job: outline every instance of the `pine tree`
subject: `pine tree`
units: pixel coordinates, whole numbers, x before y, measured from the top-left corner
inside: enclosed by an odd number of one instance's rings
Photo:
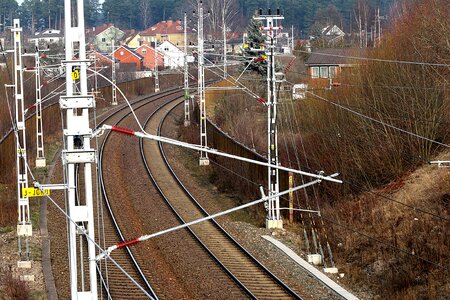
[[[267,67],[267,60],[257,59],[265,55],[265,51],[255,51],[255,49],[264,49],[265,37],[262,30],[263,24],[258,20],[252,18],[247,28],[247,35],[248,35],[246,43],[244,47],[244,56],[251,58],[256,58],[248,67],[247,66],[248,62],[245,62],[244,68],[247,67],[247,69],[247,71],[256,72],[263,76],[266,75]]]

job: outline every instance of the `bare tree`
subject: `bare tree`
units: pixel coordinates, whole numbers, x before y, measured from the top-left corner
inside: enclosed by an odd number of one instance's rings
[[[212,34],[216,35],[222,31],[223,21],[225,21],[226,27],[231,27],[229,26],[234,24],[233,20],[237,17],[239,12],[237,0],[206,0],[205,4],[210,13],[208,16],[210,29]]]
[[[357,6],[354,10],[354,14],[356,22],[358,26],[359,34],[359,46],[360,48],[365,47],[367,47],[368,39],[368,19],[369,9],[368,4],[366,0],[358,0],[357,5]]]
[[[140,12],[142,17],[142,25],[144,29],[147,29],[148,25],[149,27],[150,5],[150,0],[141,0],[139,4],[140,8]]]
[[[227,28],[234,30],[236,26],[240,23],[241,19],[239,15],[239,7],[238,0],[203,0],[205,17],[206,15],[209,22],[205,22],[205,24],[208,28],[210,33],[215,36],[221,36],[223,21],[224,20]],[[198,0],[188,0],[185,9],[196,11],[198,6]],[[207,16],[207,11],[209,13]]]

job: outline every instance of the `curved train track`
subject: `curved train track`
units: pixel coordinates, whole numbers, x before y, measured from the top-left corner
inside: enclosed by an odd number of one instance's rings
[[[144,293],[119,270],[114,266],[106,264],[101,268],[102,274],[102,285],[108,297],[114,299],[147,299]],[[106,212],[102,221],[102,244],[106,245],[110,245],[125,241],[125,239],[119,226],[109,200],[103,180],[102,165],[104,149],[110,135],[109,131],[102,139],[99,154],[99,161],[98,166],[100,171],[99,182],[103,199],[102,204],[102,209]],[[157,299],[157,295],[148,281],[131,250],[127,247],[111,256],[141,287],[145,289],[152,298]],[[132,105],[135,111],[140,109],[156,101],[161,100],[167,97],[171,100],[179,97],[182,93],[177,89],[173,89],[133,102]],[[99,126],[107,122],[113,125],[117,124],[121,121],[129,116],[132,112],[126,111],[129,106],[122,106],[100,122]]]
[[[235,240],[215,221],[211,220],[189,227],[190,232],[210,255],[252,299],[302,299],[267,269]],[[154,141],[140,141],[141,154],[149,175],[161,195],[172,209],[182,223],[188,222],[209,215],[183,185],[174,172],[167,160],[162,145]],[[164,120],[180,102],[171,102],[160,108],[147,119],[145,127],[147,132],[154,134],[160,134]],[[151,154],[151,160],[147,159]]]

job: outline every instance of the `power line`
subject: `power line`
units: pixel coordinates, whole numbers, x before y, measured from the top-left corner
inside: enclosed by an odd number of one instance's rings
[[[439,142],[431,139],[412,132],[406,130],[395,126],[365,115],[359,112],[353,110],[347,107],[340,104],[327,99],[311,92],[308,91],[306,92],[317,98],[328,103],[338,107],[344,110],[354,114],[362,118],[364,118],[388,127],[401,132],[415,137],[421,139],[425,140],[438,145],[442,146],[446,148],[450,148],[450,145]]]
[[[343,224],[337,221],[333,220],[330,219],[322,215],[322,218],[328,222],[343,228],[346,230],[353,232],[357,234],[365,237],[369,239],[377,242],[392,249],[397,250],[410,256],[423,261],[441,269],[447,272],[450,272],[450,268],[434,262],[428,259],[422,257],[418,255],[414,254],[409,251],[399,247],[395,246],[384,241],[357,230],[351,227],[347,224]]]
[[[413,210],[414,211],[420,212],[424,214],[426,214],[434,218],[444,221],[450,222],[450,219],[441,216],[437,214],[431,212],[419,207],[409,204],[400,201],[387,196],[380,193],[371,191],[369,190],[370,191],[365,191],[375,196],[378,196],[386,200],[391,201],[395,203],[409,208]],[[344,183],[346,183],[352,186],[356,187],[362,191],[363,191],[363,188],[359,185],[354,184],[349,182],[350,181],[344,181]]]
[[[328,56],[344,58],[359,60],[374,61],[380,62],[395,63],[405,64],[416,65],[432,66],[439,67],[450,67],[450,64],[433,63],[427,62],[408,61],[398,60],[383,59],[375,58],[363,57],[334,54],[315,52],[310,52],[303,50],[294,50],[294,52],[298,52],[303,53],[310,54],[312,53],[316,55]]]

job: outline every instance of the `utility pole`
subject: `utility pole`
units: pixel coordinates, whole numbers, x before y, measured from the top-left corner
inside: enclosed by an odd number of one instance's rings
[[[112,62],[112,69],[111,67],[112,73],[112,100],[111,105],[115,106],[118,104],[117,101],[117,96],[116,77],[116,63],[114,54],[115,50],[115,41],[116,40],[112,39],[112,52],[111,56]]]
[[[278,161],[277,120],[277,95],[276,86],[277,82],[281,82],[275,78],[283,73],[275,73],[275,48],[276,46],[274,42],[276,35],[276,31],[281,28],[274,26],[274,21],[285,19],[277,8],[277,15],[272,15],[270,8],[267,15],[263,15],[260,8],[260,15],[254,19],[267,22],[263,29],[266,33],[266,43],[268,50],[266,53],[268,57],[267,76],[267,101],[268,117],[267,121],[268,131],[268,160],[271,165],[278,166]],[[279,197],[273,197],[268,202],[268,214],[266,220],[266,228],[282,228],[283,226],[280,211]],[[279,193],[279,174],[278,169],[270,166],[268,168],[268,188],[269,196],[271,196]]]
[[[292,24],[291,31],[291,54],[294,54],[295,46],[294,41],[295,43],[294,34],[294,27]]]
[[[15,123],[17,132],[16,139],[16,164],[17,184],[18,206],[18,222],[17,226],[18,244],[18,253],[19,255],[18,268],[31,268],[30,252],[29,245],[29,237],[32,236],[32,225],[30,216],[29,199],[26,193],[28,186],[27,156],[26,149],[26,133],[24,111],[23,76],[21,34],[22,30],[19,19],[14,19],[12,30],[14,46],[14,82],[15,104]]]
[[[223,57],[224,55],[223,64],[224,62],[223,71],[224,73],[223,76],[225,80],[227,77],[227,42],[226,33],[225,14],[225,5],[222,10],[222,15],[223,33]]]
[[[154,59],[154,65],[155,81],[155,85],[154,92],[156,93],[160,92],[159,79],[158,61],[158,59],[157,54],[158,56],[157,47],[157,42],[155,39],[155,43],[154,54],[155,54]]]
[[[385,16],[381,17],[379,13],[379,7],[377,10],[377,22],[376,26],[378,27],[377,33],[378,31],[378,38],[377,45],[380,46],[381,44],[381,19],[385,19]]]
[[[187,14],[185,11],[184,16],[184,113],[185,117],[184,120],[184,125],[185,127],[190,126],[190,115],[189,102],[190,98],[189,89],[189,71],[187,57],[188,57],[187,34]]]
[[[205,87],[204,68],[204,39],[203,26],[204,22],[203,9],[202,1],[199,1],[198,4],[198,92],[200,111],[200,116],[199,120],[200,124],[200,143],[201,147],[207,147],[206,110]],[[199,166],[205,166],[209,165],[209,160],[207,152],[200,151]]]
[[[41,168],[46,166],[46,162],[44,150],[43,132],[42,117],[41,89],[40,70],[40,52],[38,48],[38,44],[36,42],[36,52],[28,54],[26,53],[21,56],[26,57],[33,57],[35,61],[35,68],[25,68],[25,71],[29,70],[35,74],[35,102],[34,107],[36,110],[35,118],[36,122],[36,157],[35,164],[36,168]]]
[[[91,148],[90,141],[92,133],[90,122],[89,111],[95,107],[94,96],[88,93],[87,86],[87,65],[92,62],[86,59],[85,41],[84,10],[83,0],[65,0],[65,27],[65,59],[64,63],[66,74],[66,96],[60,97],[60,106],[66,117],[63,131],[65,148],[61,153],[65,173],[67,180],[67,209],[70,220],[68,238],[71,299],[98,299],[97,282],[97,274],[95,258],[95,237],[93,208],[92,165],[96,164],[97,153],[95,149]],[[86,235],[87,241],[87,258],[84,254],[86,244],[82,242]],[[81,268],[84,264],[88,265],[88,271]],[[83,176],[76,176],[78,168]],[[78,188],[84,188],[83,191],[78,192]],[[85,278],[90,280],[85,283]]]
[[[43,132],[42,115],[41,91],[40,68],[40,55],[38,47],[36,47],[35,60],[35,73],[36,95],[36,101],[35,105],[36,113],[36,135],[37,151],[35,164],[37,168],[46,166],[46,162],[44,150]]]

